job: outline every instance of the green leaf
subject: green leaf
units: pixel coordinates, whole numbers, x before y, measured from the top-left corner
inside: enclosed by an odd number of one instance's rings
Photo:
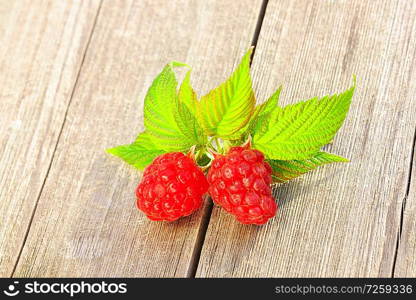
[[[345,92],[339,95],[327,96],[319,99],[315,98],[281,108],[277,107],[259,122],[253,135],[253,147],[264,152],[267,158],[279,160],[300,160],[308,158],[318,152],[321,147],[331,142],[338,129],[341,127],[349,109],[355,86],[353,86]]]
[[[188,131],[192,131],[192,128],[187,128],[188,119],[183,119],[184,113],[179,113],[178,95],[176,90],[177,86],[177,82],[173,68],[175,66],[186,66],[184,63],[172,62],[166,66],[153,82],[148,91],[144,103],[144,125],[149,135],[153,136],[154,143],[161,149],[168,151],[185,151],[198,142],[195,138],[191,138]]]
[[[200,125],[196,117],[188,108],[184,103],[178,103],[178,109],[176,118],[178,126],[182,132],[189,140],[192,145],[205,145],[207,142],[207,137],[204,132],[203,128]]]
[[[258,111],[257,115],[260,117],[267,115],[273,111],[278,105],[280,95],[282,88],[282,86],[280,86],[265,102],[261,104],[256,107],[256,111]]]
[[[237,140],[246,139],[248,134],[253,132],[262,122],[273,110],[277,108],[279,98],[282,87],[279,87],[273,94],[272,96],[268,98],[265,102],[261,104],[256,106],[249,122],[242,128],[238,130],[238,131],[227,137],[230,140]]]
[[[250,58],[252,51],[252,47],[244,56],[240,64],[228,80],[201,98],[198,107],[198,118],[201,122],[206,134],[219,137],[227,137],[236,132],[247,124],[253,112],[255,104],[255,97],[252,88],[250,73]]]
[[[178,97],[178,101],[177,114],[175,115],[175,119],[181,132],[195,145],[205,145],[207,142],[207,138],[202,127],[199,122],[196,115],[197,104],[197,97],[195,92],[191,86],[190,81],[190,71],[188,71],[183,81],[179,90]]]
[[[147,149],[156,149],[157,147],[155,141],[156,141],[154,137],[146,131],[139,133],[134,142],[134,143],[139,144],[143,147]]]
[[[127,163],[131,165],[140,170],[142,170],[153,161],[153,159],[162,154],[166,152],[165,151],[153,148],[156,146],[152,142],[152,137],[148,133],[144,132],[145,133],[140,134],[134,143],[125,145],[118,146],[113,148],[107,149],[107,152],[113,155],[122,159]]]
[[[191,113],[196,116],[197,106],[198,104],[196,92],[193,89],[190,82],[190,78],[191,70],[189,70],[186,74],[184,80],[183,80],[178,93],[179,99],[180,102],[186,105],[186,106]]]
[[[191,67],[187,64],[182,62],[175,61],[173,61],[169,64],[173,67],[186,67],[190,68]]]
[[[261,131],[261,125],[263,124],[264,120],[266,120],[273,111],[277,111],[281,109],[282,108],[278,107],[278,103],[282,87],[280,86],[267,101],[257,107],[256,108],[257,112],[254,113],[255,116],[250,123],[249,131],[252,134],[257,131]]]
[[[166,152],[162,150],[156,150],[146,149],[135,143],[132,144],[123,145],[112,148],[107,150],[107,152],[122,159],[127,163],[131,165],[140,170],[142,170],[153,161],[154,158]]]
[[[331,153],[323,152],[318,152],[310,158],[303,160],[291,160],[287,161],[279,160],[267,160],[273,170],[272,178],[274,182],[279,183],[285,182],[290,180],[315,169],[320,166],[326,164],[336,162],[347,162],[349,160]]]

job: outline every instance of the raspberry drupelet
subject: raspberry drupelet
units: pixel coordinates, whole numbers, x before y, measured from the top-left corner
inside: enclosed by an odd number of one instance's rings
[[[272,196],[272,191],[270,185],[272,182],[272,170],[269,164],[264,161],[264,156],[260,151],[243,147],[234,147],[225,155],[217,155],[212,164],[208,174],[209,192],[214,202],[222,207],[228,212],[236,216],[237,220],[245,224],[255,224],[259,225],[264,224],[276,214],[277,206],[275,200]]]
[[[144,171],[143,177],[136,190],[137,202],[138,209],[144,212],[150,220],[155,220],[174,221],[181,217],[190,215],[202,206],[203,199],[203,195],[207,192],[208,184],[203,172],[201,170],[191,158],[179,152],[174,152],[161,155],[154,160]]]

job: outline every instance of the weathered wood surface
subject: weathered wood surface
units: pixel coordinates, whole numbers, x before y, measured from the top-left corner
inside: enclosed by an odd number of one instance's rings
[[[186,61],[194,67],[193,82],[201,95],[225,79],[253,40],[257,24],[261,24],[261,0],[227,1],[99,1],[0,1],[0,276],[174,276],[179,277],[192,276],[196,267],[198,277],[356,276],[416,276],[416,228],[415,161],[412,157],[416,119],[416,103],[413,98],[416,93],[416,2],[403,0],[346,1],[342,0],[269,0],[253,62],[253,73],[258,100],[262,101],[280,84],[284,85],[281,102],[285,104],[318,95],[341,91],[352,83],[352,73],[357,75],[357,88],[351,111],[345,125],[327,150],[350,158],[352,163],[324,167],[291,183],[278,187],[276,194],[280,207],[277,217],[264,227],[242,226],[218,207],[210,214],[208,202],[198,214],[171,224],[148,222],[135,208],[133,191],[140,174],[102,152],[107,147],[131,141],[142,128],[142,107],[144,95],[153,78],[168,60]],[[200,261],[197,255],[206,234]]]
[[[153,78],[162,68],[167,61],[174,60],[185,61],[194,66],[193,80],[198,91],[207,91],[226,78],[251,43],[262,2],[249,0],[239,1],[158,1],[103,1],[90,44],[80,73],[55,156],[40,199],[29,234],[14,276],[188,276],[192,271],[201,224],[206,210],[172,224],[150,222],[135,209],[134,189],[139,179],[138,172],[127,167],[118,160],[105,154],[103,149],[122,143],[129,143],[142,128],[142,106],[145,93]]]
[[[10,276],[18,258],[29,224],[50,165],[69,101],[80,67],[98,9],[99,1],[15,1],[1,0],[0,5],[0,276]]]
[[[222,210],[215,208],[210,221],[197,272],[198,277],[261,276],[383,276],[390,277],[393,273],[394,260],[400,227],[402,203],[406,196],[416,120],[416,73],[415,69],[416,33],[416,2],[403,0],[387,1],[348,1],[314,0],[286,1],[269,0],[253,63],[253,75],[259,99],[263,100],[280,84],[284,85],[281,101],[285,104],[309,97],[342,91],[352,83],[352,74],[357,74],[357,88],[349,116],[334,142],[326,149],[351,159],[351,163],[325,167],[291,183],[279,187],[276,193],[280,207],[277,217],[263,227],[240,225]],[[415,205],[414,186],[405,207],[402,241],[397,261],[397,276],[415,275]]]
[[[416,168],[415,164],[416,162],[415,157],[413,157],[412,178],[408,197],[406,199],[404,204],[403,221],[401,232],[401,238],[400,238],[394,275],[396,277],[416,277]]]

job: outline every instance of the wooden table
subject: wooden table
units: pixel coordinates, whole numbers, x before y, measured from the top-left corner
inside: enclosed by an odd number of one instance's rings
[[[416,110],[416,0],[175,0],[74,0],[0,0],[0,275],[6,277],[60,276],[161,277],[231,277],[334,276],[387,277],[416,276],[416,181],[414,151]],[[263,227],[241,225],[221,209],[212,206],[209,199],[198,213],[174,223],[149,222],[135,207],[134,189],[141,174],[105,153],[104,148],[130,142],[142,128],[143,99],[148,86],[167,61],[184,61],[193,66],[193,83],[200,96],[226,79],[250,45],[256,45],[252,68],[253,79],[258,101],[264,101],[278,85],[283,84],[282,103],[286,104],[308,98],[342,91],[351,85],[353,73],[357,75],[357,87],[350,113],[343,128],[326,150],[348,157],[352,163],[324,167],[288,184],[277,187],[278,216]]]

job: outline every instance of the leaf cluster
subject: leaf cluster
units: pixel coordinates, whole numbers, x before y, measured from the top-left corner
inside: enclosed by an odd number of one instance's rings
[[[252,148],[262,151],[273,170],[273,178],[275,182],[285,182],[312,170],[322,165],[334,162],[345,162],[349,160],[339,156],[322,151],[322,147],[331,142],[346,118],[355,88],[355,79],[352,87],[340,94],[315,98],[284,106],[279,106],[280,87],[263,103],[256,106],[256,102],[250,74],[250,63],[252,47],[243,57],[238,67],[226,81],[203,96],[199,98],[190,83],[191,69],[185,63],[173,62],[166,65],[149,88],[144,101],[144,130],[133,143],[112,148],[107,151],[140,170],[144,169],[155,157],[168,152],[193,152],[197,161],[202,165],[209,166],[212,151],[225,153],[231,145],[240,145],[250,140]],[[178,67],[185,67],[189,68],[179,88],[174,69]]]

